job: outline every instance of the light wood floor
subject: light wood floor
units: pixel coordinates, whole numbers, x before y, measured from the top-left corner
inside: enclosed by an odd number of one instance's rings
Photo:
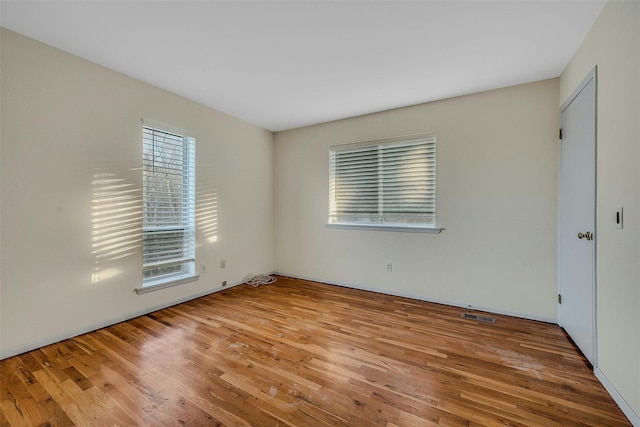
[[[594,376],[587,363],[558,326],[497,315],[495,325],[461,319],[462,309],[282,277],[275,284],[256,288],[243,285],[1,361],[0,425],[157,426],[391,426],[630,426],[627,420]]]

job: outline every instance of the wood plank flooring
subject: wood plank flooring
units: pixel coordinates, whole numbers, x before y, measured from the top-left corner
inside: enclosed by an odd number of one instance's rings
[[[275,284],[256,288],[242,285],[1,361],[0,366],[0,426],[220,426],[381,426],[392,427],[429,426],[627,426],[631,425],[592,373],[587,363],[558,326],[497,315],[495,325],[461,319],[462,309],[288,278],[280,277]]]

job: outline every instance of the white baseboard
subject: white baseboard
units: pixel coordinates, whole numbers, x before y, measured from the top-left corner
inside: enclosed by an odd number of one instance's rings
[[[472,305],[454,301],[445,300],[434,298],[428,298],[424,296],[400,292],[395,292],[390,290],[365,287],[349,284],[302,276],[298,275],[279,272],[272,273],[274,274],[294,278],[322,283],[344,287],[374,292],[428,302],[464,308],[497,314],[554,324],[558,324],[558,319],[550,317],[526,313],[517,312],[499,309],[494,307],[488,307]]]
[[[0,360],[31,351],[35,349],[59,342],[125,321],[185,302],[233,287],[245,282],[239,281],[230,284],[225,287],[220,287],[202,292],[149,308],[137,312],[129,313],[123,316],[97,323],[84,327],[68,331],[62,334],[55,335],[10,348],[6,349],[0,349]]]
[[[612,397],[616,403],[627,417],[634,427],[640,427],[640,415],[636,413],[621,395],[600,369],[596,367],[594,369],[594,373],[596,377],[601,383]]]

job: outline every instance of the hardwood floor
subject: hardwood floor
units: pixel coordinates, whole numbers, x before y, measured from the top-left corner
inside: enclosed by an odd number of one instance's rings
[[[156,426],[165,425],[200,426],[434,426],[627,426],[631,425],[592,373],[587,363],[558,326],[497,315],[495,325],[460,318],[463,309],[281,277],[275,284],[256,288],[242,285],[1,361],[0,425]]]

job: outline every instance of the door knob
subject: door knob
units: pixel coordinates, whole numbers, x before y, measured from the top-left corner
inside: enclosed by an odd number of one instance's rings
[[[578,238],[581,239],[592,240],[593,236],[591,232],[589,231],[588,231],[584,233],[580,232],[578,234]]]

